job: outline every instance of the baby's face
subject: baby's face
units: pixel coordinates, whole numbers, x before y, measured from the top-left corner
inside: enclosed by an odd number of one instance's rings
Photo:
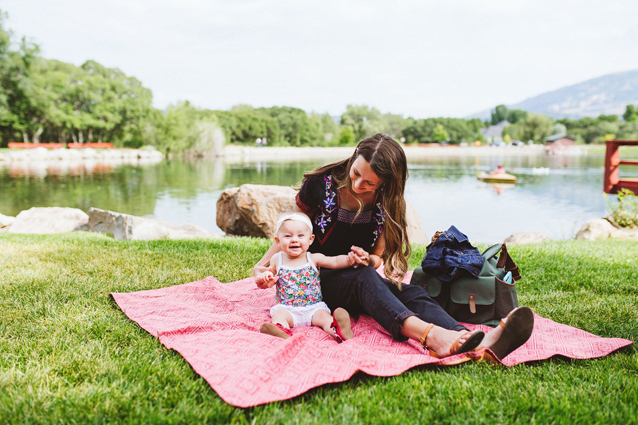
[[[306,253],[310,245],[314,241],[314,236],[306,224],[300,221],[294,220],[287,220],[282,223],[276,238],[282,251],[291,258],[296,258]]]

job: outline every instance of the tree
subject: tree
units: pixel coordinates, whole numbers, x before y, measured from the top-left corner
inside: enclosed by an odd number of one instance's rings
[[[528,113],[526,118],[510,126],[504,128],[503,135],[508,135],[514,139],[525,141],[532,140],[536,142],[542,142],[544,138],[550,136],[553,123],[552,119],[545,115]]]
[[[341,117],[341,125],[351,127],[355,136],[355,138],[360,140],[366,137],[366,123],[369,121],[374,121],[380,119],[381,113],[375,108],[364,105],[347,105],[346,110]]]
[[[503,121],[507,120],[508,116],[508,111],[506,106],[504,105],[499,105],[495,107],[494,111],[491,112],[491,121],[492,125],[495,125]]]
[[[435,141],[440,142],[448,140],[449,136],[447,132],[442,125],[443,124],[437,123],[433,131],[433,137]]]
[[[624,120],[627,122],[637,121],[638,119],[638,106],[635,106],[631,104],[627,105],[626,106],[626,110],[624,114],[623,115]]]
[[[354,144],[355,142],[355,136],[354,132],[351,127],[347,126],[343,126],[341,130],[339,137],[339,145],[342,146],[350,146]]]

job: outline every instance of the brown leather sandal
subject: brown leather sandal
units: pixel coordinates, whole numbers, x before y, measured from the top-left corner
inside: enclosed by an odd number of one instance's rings
[[[492,351],[497,358],[501,360],[525,343],[530,337],[532,333],[534,325],[534,316],[532,311],[529,307],[523,306],[513,310],[508,314],[506,323],[501,320],[499,326],[503,328],[502,334],[497,341],[487,348]]]
[[[426,326],[426,328],[420,340],[420,342],[424,349],[428,350],[431,356],[438,358],[441,358],[467,352],[477,347],[484,337],[484,332],[480,330],[470,331],[463,332],[455,342],[451,345],[449,354],[443,356],[439,354],[434,350],[428,347],[426,343],[429,332],[435,325],[431,323]],[[461,338],[470,332],[470,334],[463,344],[460,343]]]

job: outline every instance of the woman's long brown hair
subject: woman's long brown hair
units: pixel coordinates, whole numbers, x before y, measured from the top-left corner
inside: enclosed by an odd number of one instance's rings
[[[359,204],[358,214],[363,210],[363,203],[357,194],[352,191],[352,183],[349,172],[354,162],[360,155],[370,164],[371,168],[381,181],[380,196],[384,207],[385,215],[384,231],[385,247],[382,257],[384,264],[384,274],[400,289],[402,280],[407,271],[407,260],[410,255],[410,246],[407,232],[406,207],[404,196],[405,184],[408,176],[406,156],[401,146],[389,136],[382,134],[377,134],[360,141],[353,155],[348,159],[328,164],[311,171],[304,173],[304,183],[309,177],[332,173],[339,189],[346,188]]]

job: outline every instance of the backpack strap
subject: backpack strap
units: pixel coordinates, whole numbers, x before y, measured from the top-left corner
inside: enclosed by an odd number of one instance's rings
[[[506,271],[511,271],[513,280],[517,281],[521,279],[521,275],[520,274],[519,269],[515,262],[513,261],[508,252],[505,244],[501,244],[501,254],[496,265],[498,268],[502,268]]]

